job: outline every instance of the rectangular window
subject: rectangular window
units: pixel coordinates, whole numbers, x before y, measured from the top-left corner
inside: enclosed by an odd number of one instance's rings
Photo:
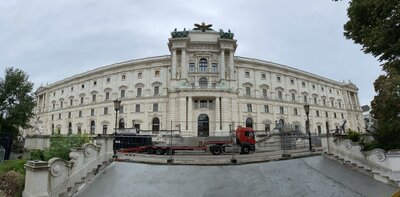
[[[342,112],[341,115],[342,119],[344,119],[344,114]]]
[[[280,82],[281,82],[281,77],[279,76],[277,76],[277,81]]]
[[[195,64],[193,63],[189,63],[189,70],[190,72],[194,72],[195,70]]]
[[[292,78],[290,81],[291,85],[294,85],[294,80]]]
[[[158,96],[159,94],[159,86],[155,86],[154,89],[154,96]]]
[[[280,114],[284,114],[284,107],[280,106],[279,108]]]
[[[194,108],[197,109],[198,107],[198,100],[195,100],[194,103]]]
[[[327,111],[325,112],[327,119],[329,117],[329,113]]]
[[[334,102],[335,101],[331,100],[331,106],[334,107]]]
[[[334,118],[337,118],[336,112],[334,112]]]
[[[262,74],[261,77],[262,79],[266,79],[266,74]]]
[[[216,63],[212,63],[212,72],[218,72],[218,64]]]
[[[110,99],[110,92],[106,92],[105,99],[108,100]]]
[[[136,104],[135,107],[135,112],[140,112],[140,104]]]
[[[251,96],[251,91],[250,87],[246,87],[246,96]]]
[[[340,109],[341,107],[341,102],[338,102],[338,105]]]
[[[68,118],[71,118],[71,112],[68,112]]]
[[[323,99],[323,105],[326,106],[326,99]]]
[[[262,89],[262,93],[264,98],[268,97],[267,96],[267,89]]]
[[[305,87],[306,83],[305,85],[305,82],[302,82],[302,87]]]
[[[159,70],[155,70],[154,74],[157,78],[160,74],[160,71]]]
[[[201,100],[200,103],[200,108],[207,108],[207,101],[205,100]]]
[[[107,134],[107,128],[108,126],[107,125],[103,125],[103,131],[102,129],[103,133],[103,134]]]
[[[318,98],[314,97],[314,104],[317,105],[317,99]]]
[[[55,103],[53,103],[53,111],[55,108]]]
[[[304,95],[303,97],[304,103],[307,103],[307,95]]]
[[[298,115],[298,111],[297,108],[294,108],[294,115]]]
[[[265,113],[269,113],[269,106],[268,105],[264,105],[264,111]]]
[[[63,108],[63,101],[60,101],[60,107]]]
[[[124,98],[125,96],[125,90],[121,90],[121,98]]]
[[[104,107],[104,114],[107,115],[108,113],[108,107]]]
[[[119,111],[119,113],[124,113],[124,107],[125,106],[121,105]]]
[[[51,115],[51,119],[53,122],[54,118],[54,115]]]
[[[137,88],[137,97],[140,97],[142,94],[142,89],[141,88]]]
[[[73,91],[73,87],[71,87],[70,89],[71,93]]]
[[[312,88],[314,91],[315,89],[315,85],[313,83]]]
[[[142,78],[142,72],[138,72],[138,78]]]
[[[96,95],[94,93],[92,96],[92,102],[96,102]]]
[[[80,104],[83,104],[84,102],[84,97],[81,97],[80,100]]]
[[[154,103],[153,106],[153,112],[157,112],[158,110],[158,103]]]
[[[85,87],[83,83],[81,86],[82,89]]]
[[[245,77],[248,78],[250,78],[250,72],[246,71],[245,73]]]
[[[95,87],[97,85],[97,81],[94,81],[93,84]]]
[[[59,113],[59,121],[61,118],[61,113]]]
[[[291,94],[292,98],[292,101],[295,101],[295,97],[296,97],[294,93]]]
[[[79,117],[82,117],[82,111],[79,111]]]
[[[95,114],[95,110],[93,109],[91,109],[91,116],[94,116]]]
[[[320,115],[318,109],[316,112],[316,116],[319,117]]]
[[[110,82],[110,78],[107,78],[106,81],[108,84]]]
[[[265,124],[265,131],[268,132],[270,131],[270,124]]]
[[[121,78],[123,80],[127,79],[126,78],[126,75],[122,75]]]
[[[65,93],[64,92],[64,90],[61,90],[61,94]]]
[[[73,106],[73,99],[70,99],[70,106]]]
[[[247,104],[247,112],[252,112],[252,104]]]

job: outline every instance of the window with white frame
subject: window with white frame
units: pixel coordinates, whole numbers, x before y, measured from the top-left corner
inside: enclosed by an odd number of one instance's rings
[[[247,104],[247,112],[252,112],[252,104]]]

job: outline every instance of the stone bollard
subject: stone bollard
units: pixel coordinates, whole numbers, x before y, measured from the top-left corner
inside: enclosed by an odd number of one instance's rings
[[[40,161],[28,161],[25,165],[26,172],[25,181],[25,188],[23,192],[23,197],[45,197],[50,196],[48,189],[49,187],[49,183],[48,179],[49,175],[49,167],[48,162]]]

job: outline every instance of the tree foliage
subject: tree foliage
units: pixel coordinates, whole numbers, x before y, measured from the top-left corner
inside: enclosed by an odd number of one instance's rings
[[[5,69],[5,77],[0,79],[0,132],[11,132],[17,134],[19,128],[29,128],[29,121],[33,114],[33,109],[35,105],[34,98],[31,93],[33,87],[33,83],[28,81],[28,75],[20,69],[15,69],[12,67]]]
[[[374,87],[377,94],[372,102],[372,115],[378,120],[378,126],[376,130],[373,134],[378,146],[386,150],[400,148],[400,0],[352,0],[348,9],[348,14],[349,20],[344,26],[346,38],[351,39],[356,43],[362,45],[362,49],[365,53],[369,53],[377,57],[381,64],[384,74],[378,77],[374,84]]]

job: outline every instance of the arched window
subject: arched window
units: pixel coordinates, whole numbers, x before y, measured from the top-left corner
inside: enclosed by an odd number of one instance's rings
[[[203,58],[202,57],[199,61],[199,68],[200,72],[206,72],[207,70],[208,62],[207,64],[207,59]]]
[[[160,129],[160,122],[159,117],[158,119],[157,117],[153,119],[152,122],[152,131],[159,131]]]
[[[68,125],[68,133],[69,135],[72,134],[72,125],[71,121]]]
[[[208,86],[208,81],[206,77],[201,77],[199,80],[199,86],[202,88],[207,88]]]
[[[91,121],[90,126],[90,134],[95,134],[95,121]]]
[[[282,92],[280,91],[278,91],[278,99],[282,100],[283,99]]]
[[[119,127],[117,128],[121,129],[125,128],[125,123],[123,118],[122,117],[119,121]]]
[[[253,122],[252,117],[251,119],[250,117],[246,119],[246,127],[253,128]]]

